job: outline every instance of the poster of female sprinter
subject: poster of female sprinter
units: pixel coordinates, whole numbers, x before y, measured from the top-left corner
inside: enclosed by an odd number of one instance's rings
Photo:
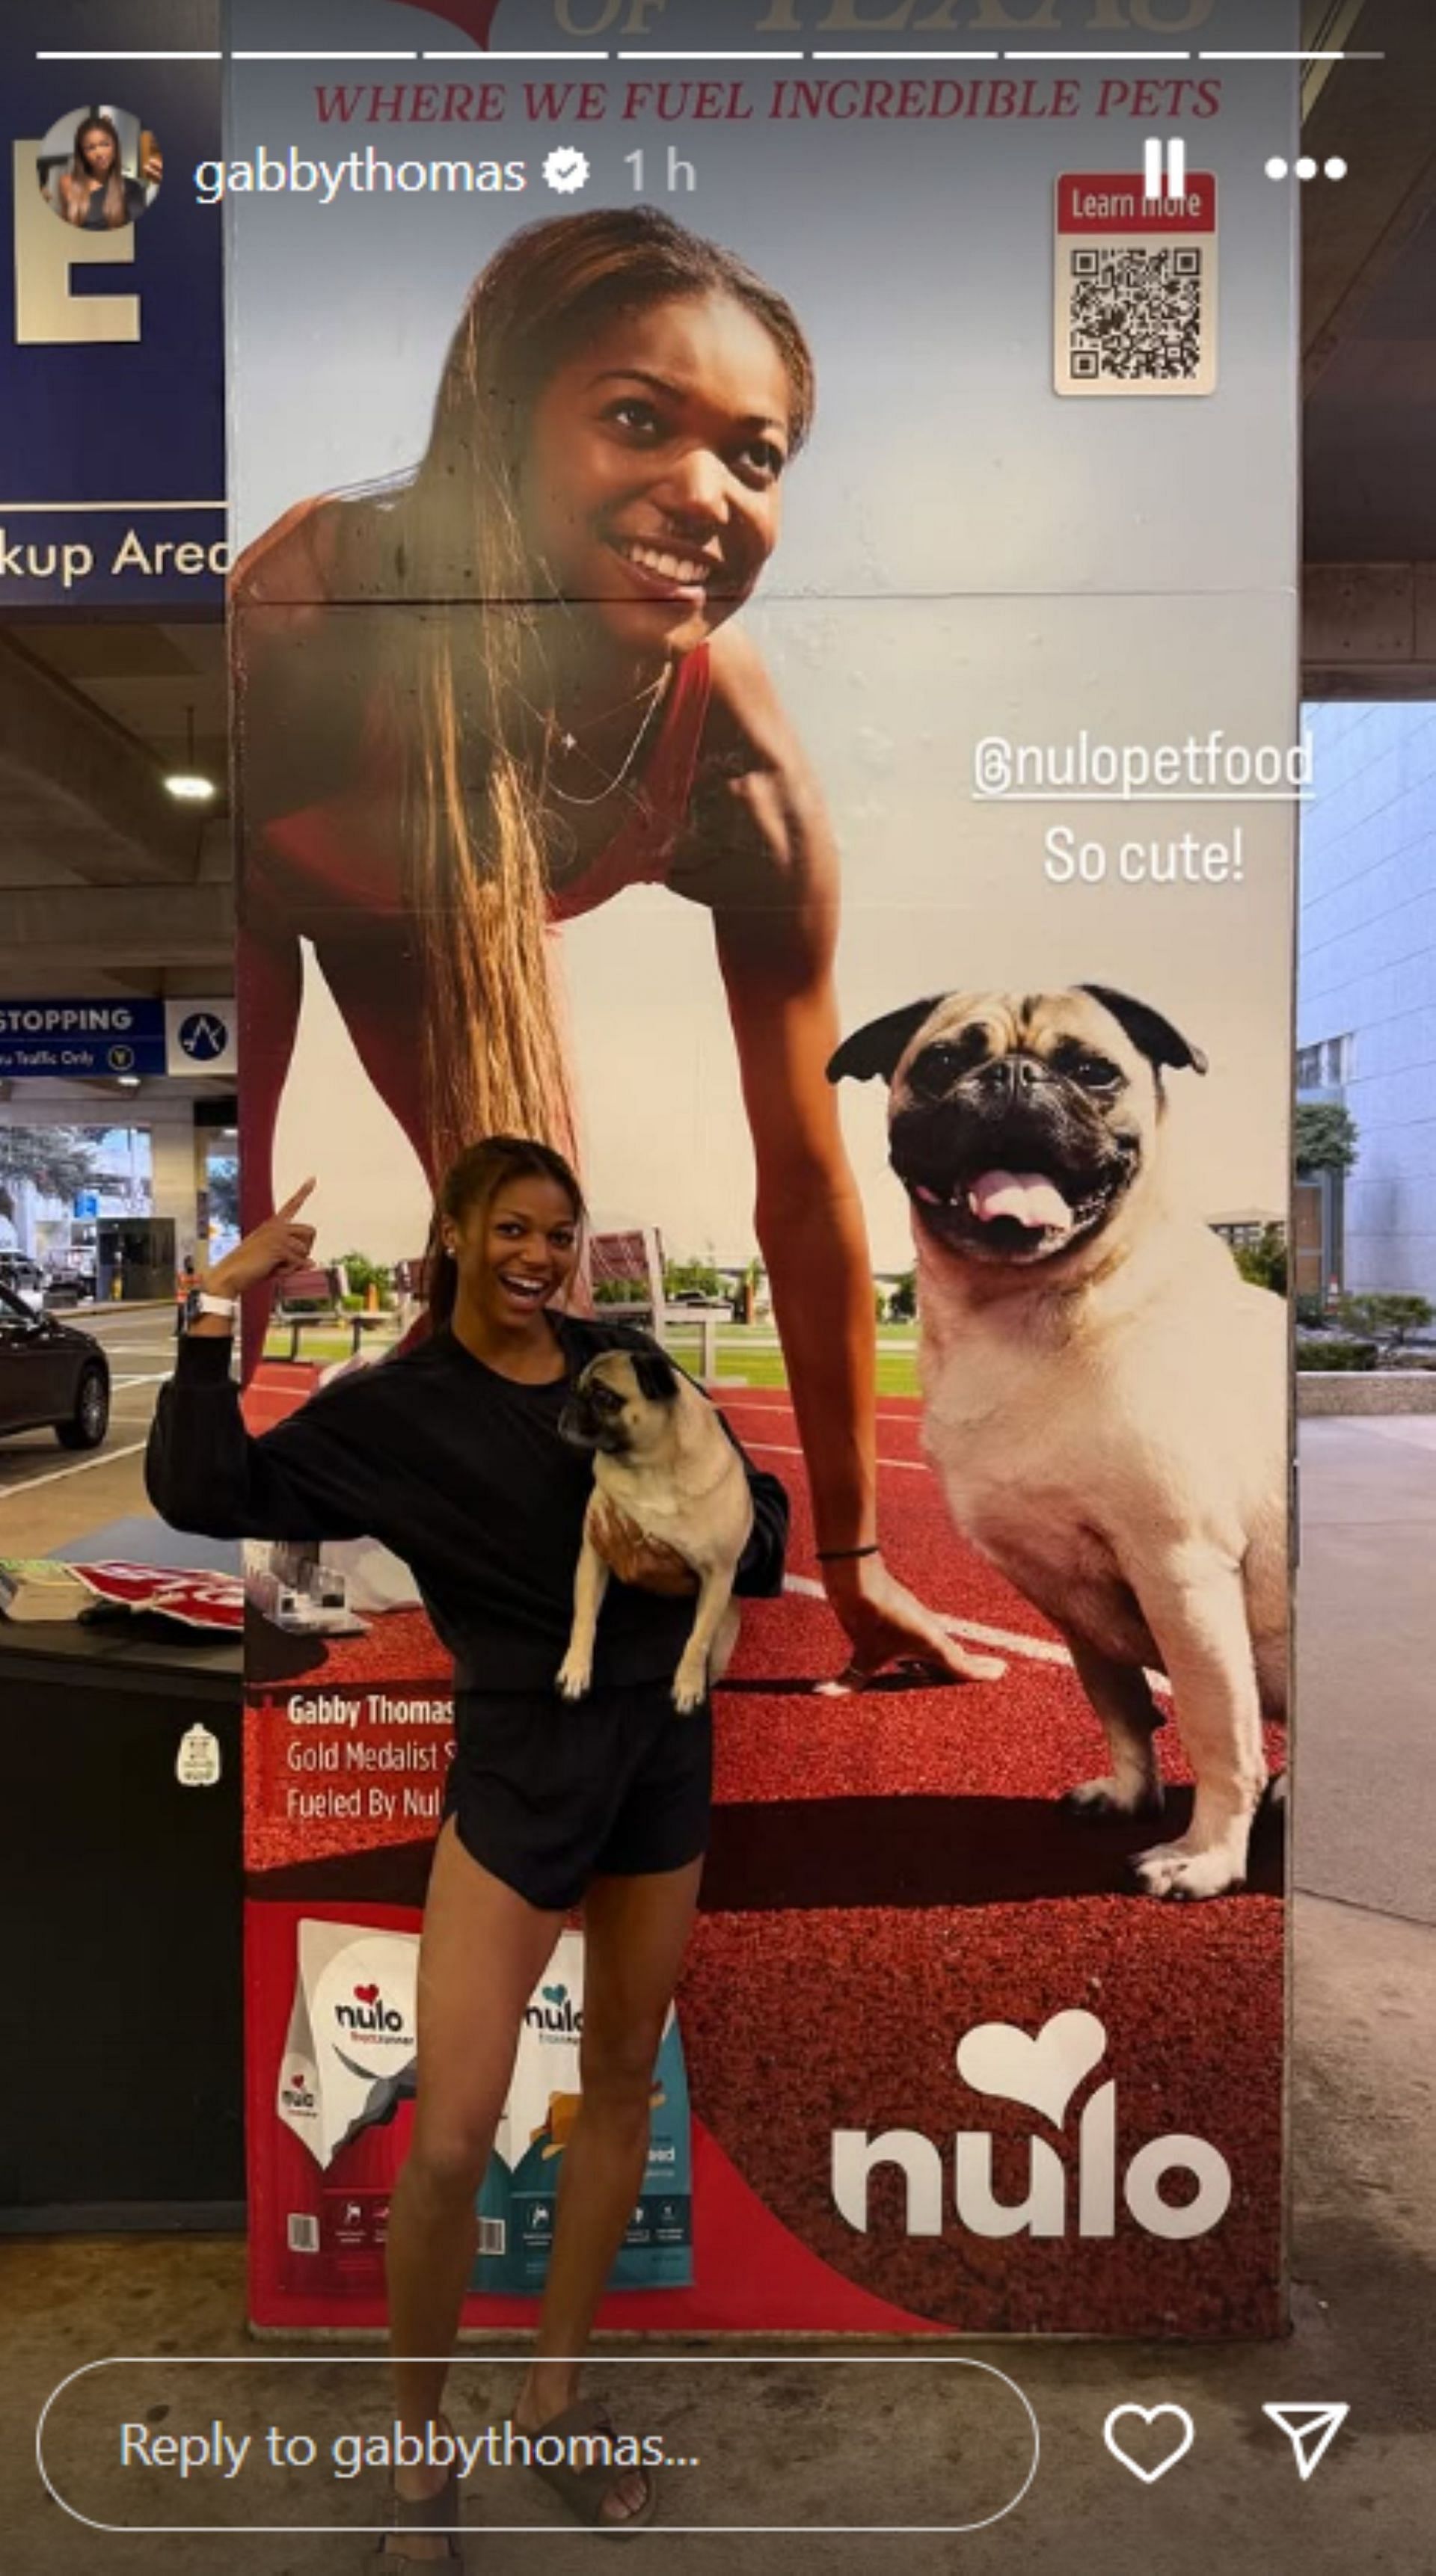
[[[642,1329],[618,1368],[609,1454],[667,1456],[674,1360],[703,1381],[742,1451],[757,1529],[771,1485],[788,1494],[786,1544],[729,1553],[742,1633],[712,1695],[713,1821],[684,1804],[683,1854],[633,1824],[525,1901],[569,1906],[708,1855],[653,1947],[656,2006],[676,1987],[693,2156],[687,2269],[631,2271],[599,2318],[655,2329],[1253,2334],[1280,2321],[1284,1943],[1279,1815],[1287,1619],[1284,1306],[1236,1258],[1286,1198],[1294,672],[1291,212],[1260,171],[1289,107],[1279,72],[1193,78],[1180,102],[1075,42],[1061,67],[836,61],[756,35],[742,69],[662,68],[627,52],[525,68],[521,0],[504,0],[463,64],[281,65],[271,0],[239,0],[226,155],[211,175],[229,224],[245,1177],[246,1418],[299,1480],[254,1526],[249,1812],[254,2313],[265,2324],[380,2323],[390,2198],[417,2129],[404,1971],[435,1845],[536,1891],[497,1831],[508,1779],[493,1747],[506,1671],[557,1715],[596,1413],[557,1522],[528,1514],[526,1447],[474,1526],[526,1649],[489,1655],[485,1707],[425,1495],[445,1499],[425,1390],[451,1365],[548,1390],[595,1329]],[[698,1595],[616,1542],[598,1635],[686,1634]],[[398,2014],[386,2078],[353,2131],[321,2081],[337,2009]],[[355,0],[344,41],[445,46],[445,12]],[[1193,120],[1185,194],[1146,200],[1142,136],[1163,113]],[[482,1186],[453,1177],[495,1135],[558,1158]],[[706,1754],[657,1729],[666,1798],[703,1802]],[[474,2317],[533,2315],[485,2288],[478,2258]],[[692,0],[682,44],[732,42]],[[664,2203],[650,2166],[641,2211],[655,2251]]]

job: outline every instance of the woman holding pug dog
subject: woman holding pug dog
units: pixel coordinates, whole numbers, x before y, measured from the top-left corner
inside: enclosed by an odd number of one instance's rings
[[[270,1148],[300,1011],[301,936],[308,937],[363,1064],[432,1178],[467,1136],[499,1129],[541,1134],[571,1151],[574,1129],[553,964],[556,926],[636,884],[660,884],[710,913],[753,1139],[757,1217],[814,1503],[821,1571],[860,1674],[905,1655],[961,1676],[1000,1668],[963,1650],[883,1565],[876,1523],[875,1334],[866,1228],[825,1069],[840,1034],[833,984],[839,865],[820,794],[758,654],[734,621],[778,543],[783,480],[812,422],[814,368],[788,304],[739,260],[645,205],[543,221],[510,237],[476,280],[444,366],[427,454],[408,479],[299,505],[238,566],[234,592],[247,833],[241,990],[246,1095],[245,1218],[253,1226],[273,1204]],[[245,1338],[257,1358],[267,1307],[257,1290]]]
[[[573,1706],[555,1688],[573,1617],[574,1577],[592,1480],[590,1456],[559,1435],[571,1383],[600,1349],[653,1349],[630,1328],[569,1316],[559,1302],[575,1277],[584,1206],[567,1161],[543,1142],[494,1136],[459,1155],[440,1188],[430,1247],[430,1335],[378,1367],[342,1377],[263,1438],[246,1435],[229,1363],[237,1300],[309,1259],[315,1230],[300,1218],[309,1183],[209,1273],[161,1396],[146,1461],[150,1499],[174,1526],[220,1535],[294,1539],[372,1534],[406,1558],[455,1665],[455,1749],[424,1919],[418,1977],[418,2076],[412,2145],[391,2204],[387,2269],[399,2415],[409,2435],[437,2424],[447,2366],[428,2357],[450,2351],[476,2251],[475,2202],[511,2077],[522,2016],[569,1911],[583,1899],[586,1940],[581,2106],[564,2155],[557,2224],[538,2341],[513,2420],[521,2431],[576,2436],[611,2428],[601,2406],[576,2401],[576,2366],[646,2170],[652,2074],[696,1898],[710,1815],[711,1713],[675,1714],[672,1684],[693,1619],[693,1578],[684,1560],[609,1512],[602,1545],[620,1579],[604,1600],[589,1694]],[[375,2555],[376,2568],[458,2556],[459,2482],[434,2470],[397,2472],[394,2545]],[[580,2520],[612,2526],[649,2520],[656,2500],[652,2472],[595,2464],[542,2469]],[[754,1519],[735,1588],[758,1594],[781,1589],[788,1506],[781,1485],[746,1462]]]

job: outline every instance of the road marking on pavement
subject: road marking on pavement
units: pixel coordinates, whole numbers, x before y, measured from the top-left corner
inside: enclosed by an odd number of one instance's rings
[[[139,1386],[153,1385],[165,1382],[170,1372],[155,1372],[143,1374],[122,1374],[112,1378],[112,1387],[121,1390]]]
[[[7,1488],[0,1495],[0,1505],[43,1486],[142,1452],[148,1446],[145,1440],[115,1449],[102,1449],[73,1465],[32,1477]]]

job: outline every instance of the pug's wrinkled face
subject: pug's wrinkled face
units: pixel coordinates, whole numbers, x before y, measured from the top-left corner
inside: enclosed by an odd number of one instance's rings
[[[1034,1264],[1070,1253],[1105,1228],[1137,1179],[1155,1139],[1161,1098],[1155,1069],[1107,1009],[1082,992],[1038,996],[958,995],[943,1002],[918,1032],[893,1075],[889,1157],[925,1232],[965,1257],[993,1263]]]
[[[1163,1103],[1160,1071],[1165,1065],[1206,1072],[1205,1056],[1154,1007],[1106,985],[1087,985],[1050,995],[961,994],[909,1003],[846,1038],[828,1065],[828,1080],[886,1078],[891,1085],[890,1156],[925,1235],[964,1258],[1013,1267],[1057,1260],[1098,1242],[1129,1198],[1154,1150]]]
[[[559,1419],[560,1435],[575,1446],[638,1458],[658,1450],[668,1437],[679,1389],[678,1375],[672,1363],[661,1353],[614,1351],[600,1354],[584,1368]]]

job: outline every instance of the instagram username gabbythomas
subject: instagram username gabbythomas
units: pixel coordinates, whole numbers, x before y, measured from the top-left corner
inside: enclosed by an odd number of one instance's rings
[[[293,146],[278,154],[261,145],[250,155],[230,161],[208,160],[195,165],[195,194],[202,205],[218,205],[226,196],[281,194],[311,197],[325,207],[344,194],[423,194],[522,193],[530,184],[525,160],[407,159],[396,161],[369,146],[332,160],[301,155]]]

